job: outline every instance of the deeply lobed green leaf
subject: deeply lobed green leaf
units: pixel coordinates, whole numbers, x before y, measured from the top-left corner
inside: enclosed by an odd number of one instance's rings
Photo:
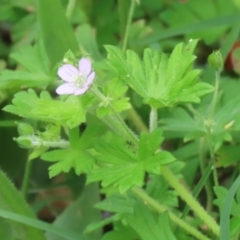
[[[87,96],[84,95],[85,99],[80,99],[74,96],[71,96],[64,101],[54,100],[51,97],[47,92],[41,92],[39,99],[35,92],[30,89],[30,90],[17,93],[12,102],[14,103],[11,105],[7,105],[4,110],[11,113],[22,117],[44,121],[52,123],[58,123],[56,124],[66,125],[71,128],[77,126],[81,123],[85,121],[86,108],[91,102]]]
[[[146,103],[157,108],[166,106],[169,107],[173,106],[182,102],[193,102],[200,103],[200,97],[208,93],[213,91],[213,87],[206,83],[199,82],[198,79],[201,71],[192,69],[193,62],[196,58],[192,53],[197,43],[197,40],[191,40],[185,47],[183,43],[178,44],[174,49],[172,53],[169,57],[164,53],[150,49],[144,49],[143,60],[141,60],[135,52],[128,49],[124,55],[118,48],[111,46],[105,46],[108,53],[108,63],[116,70],[118,77],[136,91],[140,95],[141,95]]]

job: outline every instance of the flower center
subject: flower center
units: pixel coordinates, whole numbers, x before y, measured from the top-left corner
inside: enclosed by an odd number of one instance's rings
[[[76,76],[76,77],[73,82],[74,82],[74,86],[75,84],[76,86],[81,88],[82,86],[83,88],[87,80],[80,72],[78,76]]]

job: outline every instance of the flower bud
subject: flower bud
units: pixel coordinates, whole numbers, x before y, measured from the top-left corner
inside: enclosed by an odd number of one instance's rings
[[[211,67],[216,71],[217,71],[221,72],[223,69],[223,61],[222,56],[220,52],[221,51],[213,51],[213,53],[208,56],[208,62]]]
[[[19,123],[18,126],[18,131],[19,135],[32,135],[34,132],[33,128],[28,124],[23,123]]]

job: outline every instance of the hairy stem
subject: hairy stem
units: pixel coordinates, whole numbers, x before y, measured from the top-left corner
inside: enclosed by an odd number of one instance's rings
[[[151,108],[150,117],[149,124],[150,132],[154,131],[157,127],[158,125],[158,113],[156,108],[152,107]]]
[[[220,78],[220,71],[216,71],[215,76],[215,88],[212,101],[208,119],[206,126],[207,132],[206,138],[207,138],[210,154],[210,158],[215,160],[214,151],[214,143],[212,137],[212,131],[211,126],[213,125],[215,110],[217,104],[219,88]],[[217,170],[215,166],[215,164],[213,164],[213,171],[214,185],[217,186],[219,185],[218,181],[218,177]]]
[[[212,231],[214,233],[217,235],[219,235],[220,230],[218,225],[215,221],[203,208],[187,190],[179,181],[171,171],[167,167],[163,166],[161,166],[161,171],[162,175],[168,182],[177,192],[179,195],[199,217]]]
[[[161,167],[161,172],[162,174],[169,183],[178,193],[182,199],[186,201],[186,202],[190,207],[204,222],[216,235],[219,235],[219,227],[217,224],[207,213],[200,205],[184,187],[170,170],[168,167],[164,166]],[[126,130],[133,141],[133,143],[138,144],[139,139],[138,138],[126,125],[124,121],[122,120],[120,115],[114,111],[113,111],[116,116],[122,127]],[[152,123],[152,130],[156,129],[158,119],[157,118],[157,112],[155,108],[153,112]],[[105,96],[96,88],[92,88],[92,92],[102,100],[103,102],[107,100]],[[115,109],[109,104],[109,105],[111,107],[111,111]]]
[[[135,187],[131,189],[136,195],[144,201],[144,203],[150,206],[158,212],[161,213],[168,211],[168,212],[170,219],[180,227],[190,234],[196,238],[194,239],[205,240],[210,240],[209,238],[205,236],[200,232],[196,229],[191,226],[183,220],[181,219],[173,213],[168,210],[168,208],[162,205],[148,195],[145,191],[140,188],[136,187]]]
[[[205,162],[205,140],[204,138],[200,138],[199,145],[199,156],[200,166],[202,177],[206,169]],[[213,194],[210,182],[208,177],[205,183],[205,188],[207,196],[207,204],[206,208],[207,212],[211,212],[212,210],[212,209]]]
[[[28,197],[27,196],[29,184],[30,178],[31,173],[32,161],[27,159],[25,167],[23,180],[21,188],[21,192],[24,198]]]
[[[103,95],[96,87],[92,87],[91,89],[94,94],[103,102],[107,103],[107,104],[113,113],[116,119],[121,126],[122,128],[128,136],[129,140],[130,140],[136,145],[138,145],[139,140],[137,136],[131,131],[125,123],[123,119],[121,117],[115,110],[111,103],[108,99],[108,98]]]

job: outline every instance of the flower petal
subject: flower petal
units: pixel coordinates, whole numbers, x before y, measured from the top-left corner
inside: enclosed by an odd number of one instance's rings
[[[86,86],[82,88],[78,88],[74,93],[74,95],[79,95],[83,94],[87,91],[89,87],[87,86]]]
[[[72,65],[68,64],[65,64],[58,69],[58,74],[61,79],[67,82],[71,82],[75,80],[78,77],[79,73],[78,69]]]
[[[95,77],[95,72],[92,72],[88,77],[86,83],[85,82],[84,86],[88,86],[92,85],[93,81]]]
[[[79,60],[79,65],[78,63],[79,68],[79,72],[84,76],[82,77],[88,78],[86,77],[90,74],[91,70],[91,62],[90,60],[86,58],[83,58]]]
[[[74,93],[78,88],[76,86],[69,83],[66,83],[61,85],[56,89],[56,93],[60,95],[65,94],[74,94]]]

